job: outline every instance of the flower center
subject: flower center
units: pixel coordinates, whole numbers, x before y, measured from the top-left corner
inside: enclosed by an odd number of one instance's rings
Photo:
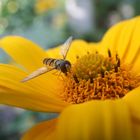
[[[64,88],[62,93],[61,94],[62,99],[67,102],[76,104],[85,102],[87,101],[96,99],[97,100],[114,99],[118,99],[124,96],[131,90],[139,86],[140,82],[139,78],[134,75],[128,66],[122,65],[119,58],[117,53],[115,57],[112,57],[110,50],[108,50],[108,57],[105,57],[97,52],[93,54],[88,54],[80,58],[77,58],[77,62],[73,65],[71,70],[63,80],[64,84]]]

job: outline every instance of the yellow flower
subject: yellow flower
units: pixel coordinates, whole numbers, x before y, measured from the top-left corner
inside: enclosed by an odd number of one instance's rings
[[[54,58],[59,58],[59,47],[54,49],[49,50],[46,52],[30,41],[21,37],[13,36],[5,37],[0,40],[0,45],[12,58],[18,65],[19,67],[6,64],[0,64],[0,103],[32,110],[44,112],[59,112],[60,114],[58,118],[43,122],[37,125],[30,130],[23,136],[23,140],[33,140],[31,139],[40,140],[48,139],[61,140],[89,140],[93,139],[102,140],[140,140],[140,111],[139,107],[140,103],[140,82],[139,78],[140,72],[140,41],[139,37],[140,31],[140,16],[132,19],[121,22],[110,29],[105,35],[100,43],[88,43],[81,40],[77,40],[73,41],[67,56],[67,60],[71,62],[72,66],[71,71],[66,76],[61,73],[61,76],[55,75],[53,71],[40,76],[25,83],[19,82],[30,73],[35,70],[43,66],[42,61],[45,57]]]
[[[48,11],[48,10],[53,8],[56,7],[57,3],[57,1],[53,0],[37,0],[35,4],[35,11],[40,14],[40,13],[44,13],[44,12]]]

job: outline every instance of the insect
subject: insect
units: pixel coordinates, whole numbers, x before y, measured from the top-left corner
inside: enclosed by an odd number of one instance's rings
[[[38,76],[53,70],[55,69],[61,71],[59,72],[63,72],[66,76],[68,71],[69,72],[71,68],[71,63],[67,60],[66,59],[67,54],[71,45],[72,41],[73,38],[71,37],[69,37],[62,46],[60,50],[60,53],[63,58],[63,59],[47,58],[46,57],[43,61],[43,64],[47,65],[45,66],[40,68],[33,72],[22,80],[21,82],[25,82],[30,80],[36,77],[38,77]]]

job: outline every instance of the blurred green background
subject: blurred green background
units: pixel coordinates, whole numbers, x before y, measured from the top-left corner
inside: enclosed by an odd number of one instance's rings
[[[133,17],[140,14],[140,1],[138,0],[90,0],[0,0],[0,37],[8,35],[19,35],[27,38],[35,42],[45,49],[49,48],[54,47],[62,43],[71,35],[75,38],[85,39],[84,40],[97,42],[101,39],[104,33],[109,27],[118,22],[125,19]],[[38,122],[55,117],[58,114],[48,113],[38,113],[30,111],[26,111],[21,109],[8,107],[9,106],[0,106],[0,140],[18,140],[23,132]],[[0,63],[6,63],[10,62],[10,58],[0,49]]]

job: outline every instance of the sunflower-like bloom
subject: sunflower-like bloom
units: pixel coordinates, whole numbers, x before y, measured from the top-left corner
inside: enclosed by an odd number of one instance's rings
[[[51,50],[45,51],[32,42],[21,37],[13,36],[4,37],[0,41],[0,45],[5,52],[9,54],[18,65],[0,64],[0,103],[41,112],[56,112],[60,113],[58,118],[42,122],[37,125],[30,130],[23,136],[22,140],[42,140],[46,139],[63,140],[138,140],[140,139],[140,80],[139,76],[140,74],[140,37],[139,39],[140,31],[140,16],[132,19],[121,22],[111,28],[99,43],[90,43],[80,40],[73,41],[67,56],[67,60],[72,64],[71,71],[66,74],[54,74],[55,70],[47,73],[29,81],[24,83],[19,82],[33,71],[43,66],[42,61],[45,58],[59,58],[59,47]]]
[[[56,8],[57,3],[56,5],[57,1],[53,0],[37,0],[35,4],[35,9],[36,13],[41,14],[49,10],[50,9],[54,8],[55,6]]]

